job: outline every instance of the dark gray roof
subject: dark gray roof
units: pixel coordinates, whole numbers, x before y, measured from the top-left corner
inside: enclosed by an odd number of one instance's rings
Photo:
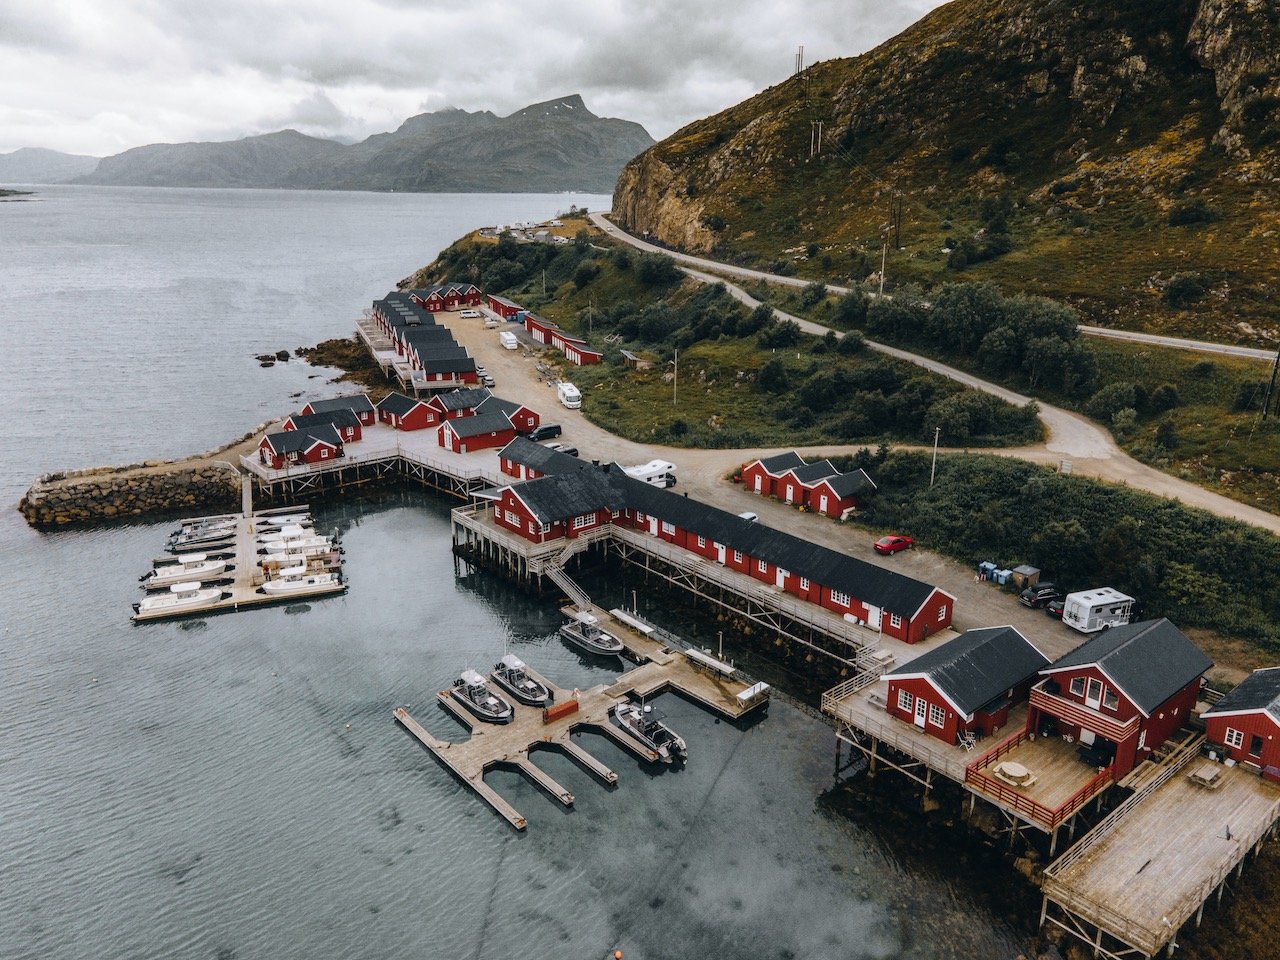
[[[465,358],[470,356],[466,348],[453,341],[442,341],[434,343],[412,343],[411,347],[419,360],[424,363],[428,360],[444,360]]]
[[[358,426],[361,422],[355,412],[350,407],[343,407],[338,409],[315,413],[310,415],[294,414],[289,418],[295,429],[304,430],[326,424],[330,424],[336,427]]]
[[[348,409],[358,412],[370,412],[374,410],[374,406],[367,396],[363,394],[357,394],[310,402],[309,405],[314,413],[319,413],[342,409]]]
[[[868,489],[874,490],[877,486],[863,470],[859,469],[849,473],[844,473],[829,477],[823,478],[837,496],[842,499],[851,496]]]
[[[1262,711],[1268,714],[1276,723],[1280,724],[1280,667],[1271,667],[1255,671],[1202,715],[1206,717],[1227,713]]]
[[[837,475],[839,471],[829,461],[824,459],[795,468],[791,471],[798,481],[804,484],[811,484],[819,480]]]
[[[432,357],[424,358],[421,365],[424,372],[429,373],[451,373],[474,372],[476,367],[473,359],[465,356],[458,357]]]
[[[972,630],[884,675],[889,679],[900,676],[924,675],[966,715],[992,702],[1046,666],[1049,661],[1012,625]]]
[[[477,410],[482,413],[494,411],[500,411],[509,416],[514,414],[524,406],[522,404],[491,395],[478,406]]]
[[[402,342],[413,345],[446,342],[456,342],[451,332],[448,328],[440,326],[406,326],[400,327],[399,338]]]
[[[512,424],[506,414],[499,411],[489,413],[478,413],[472,416],[465,416],[446,421],[450,428],[458,437],[463,438],[508,430],[512,429]]]
[[[550,474],[544,477],[518,484],[514,488],[519,497],[542,523],[552,523],[606,508],[620,511],[625,505],[621,494],[608,475],[596,468],[566,473]]]
[[[432,398],[432,405],[446,412],[454,412],[465,409],[471,409],[477,407],[491,396],[487,388],[463,388],[437,394]]]
[[[1148,715],[1170,697],[1201,675],[1213,665],[1211,660],[1166,618],[1116,626],[1102,632],[1046,668],[1046,672],[1075,667],[1097,665],[1119,686],[1126,696]]]
[[[283,431],[267,435],[266,439],[278,454],[293,452],[303,452],[319,441],[341,448],[342,440],[333,424],[322,424],[303,430]]]
[[[761,459],[759,464],[768,472],[776,476],[788,470],[804,466],[805,462],[798,454],[792,451]]]
[[[390,393],[377,404],[378,410],[386,412],[403,417],[424,401],[398,393]]]
[[[518,464],[524,465],[545,474],[555,472],[561,473],[577,471],[587,462],[518,435],[500,451],[500,456]]]
[[[505,297],[498,295],[491,295],[488,296],[495,302],[508,306],[522,309],[518,303]]]

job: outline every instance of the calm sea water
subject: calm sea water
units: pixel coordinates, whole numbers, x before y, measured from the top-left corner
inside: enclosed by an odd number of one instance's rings
[[[587,686],[615,675],[558,644],[554,607],[482,574],[458,579],[449,552],[448,504],[412,493],[374,504],[326,505],[319,520],[344,532],[351,591],[342,599],[173,624],[131,627],[127,607],[171,523],[38,535],[10,508],[0,514],[0,956],[12,958],[600,958],[620,947],[629,958],[1013,957],[1023,937],[1001,919],[1005,898],[900,834],[831,797],[832,732],[800,711],[777,702],[764,721],[742,730],[669,696],[662,705],[692,747],[686,770],[649,772],[607,742],[589,738],[591,750],[620,772],[619,788],[607,791],[564,758],[545,754],[538,760],[578,797],[568,813],[513,774],[492,781],[531,820],[527,835],[515,835],[392,723],[391,709],[403,703],[441,737],[461,732],[434,704],[432,695],[464,666],[487,667],[509,648],[567,686]],[[577,196],[451,196],[44,187],[37,202],[0,204],[0,310],[6,368],[0,390],[8,416],[0,488],[6,506],[43,470],[184,454],[207,448],[308,397],[332,394],[323,377],[296,362],[261,370],[252,356],[348,332],[358,311],[464,231],[483,224],[545,218],[575,203],[598,209],[608,198]]]

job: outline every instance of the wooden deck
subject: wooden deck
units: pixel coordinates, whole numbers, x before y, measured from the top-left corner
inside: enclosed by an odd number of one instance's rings
[[[254,514],[238,516],[235,534],[229,541],[227,547],[219,549],[190,548],[187,552],[232,553],[233,558],[228,571],[218,575],[211,581],[222,587],[223,598],[211,605],[197,609],[134,614],[132,620],[141,623],[211,615],[268,605],[303,601],[343,593],[347,588],[345,582],[283,595],[261,593],[261,588],[266,579],[261,563],[256,535],[260,530],[262,518],[281,510],[268,510]],[[324,556],[331,565],[334,555],[328,554]],[[291,507],[286,509],[292,512],[305,508]]]
[[[531,754],[541,750],[554,750],[566,755],[608,786],[616,784],[619,776],[572,739],[574,733],[586,729],[603,734],[640,759],[657,762],[657,755],[621,732],[608,718],[612,707],[633,697],[650,697],[670,689],[724,718],[737,719],[758,708],[763,701],[744,702],[739,696],[749,684],[705,671],[680,653],[635,632],[597,608],[591,610],[643,663],[611,683],[575,692],[563,689],[531,669],[529,673],[552,689],[556,704],[577,698],[579,712],[544,724],[541,709],[514,703],[515,719],[505,726],[480,722],[443,690],[436,695],[437,702],[466,725],[471,732],[465,741],[453,742],[436,739],[402,707],[394,711],[395,719],[428,750],[431,754],[518,831],[527,828],[527,819],[483,780],[489,770],[500,768],[516,769],[564,806],[573,806],[574,795],[531,761]]]
[[[1152,956],[1171,943],[1180,927],[1199,912],[1233,869],[1242,869],[1244,858],[1273,828],[1280,813],[1280,788],[1240,768],[1219,767],[1221,785],[1212,790],[1194,783],[1187,774],[1201,763],[1196,753],[1167,768],[1162,778],[1135,794],[1045,871],[1045,920],[1058,925],[1110,957]]]

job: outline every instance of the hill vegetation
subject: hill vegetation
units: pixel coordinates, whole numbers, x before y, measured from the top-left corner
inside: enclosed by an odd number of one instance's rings
[[[954,0],[863,57],[823,62],[715,116],[691,124],[627,164],[615,190],[614,210],[626,227],[682,249],[822,280],[847,283],[877,274],[886,245],[888,287],[989,279],[1007,295],[1033,293],[1073,304],[1094,324],[1266,345],[1280,339],[1280,10],[1275,4],[1221,0],[1121,0],[1100,5],[1066,0]]]

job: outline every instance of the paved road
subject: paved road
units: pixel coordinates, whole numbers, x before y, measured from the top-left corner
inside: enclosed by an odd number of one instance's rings
[[[1049,437],[1043,444],[1027,447],[984,451],[1044,464],[1057,464],[1069,460],[1073,474],[1092,477],[1137,488],[1280,534],[1280,516],[1239,502],[1140,463],[1121,451],[1108,433],[1088,419],[1037,400]],[[868,347],[920,366],[963,384],[1021,405],[1030,398],[941,363],[869,340]],[[666,457],[678,464],[692,453],[718,454],[721,472],[764,453],[760,451],[703,451],[671,450]],[[752,308],[760,302],[723,277],[701,269],[685,267],[687,274],[704,282],[723,283],[732,296]],[[594,223],[615,237],[641,249],[670,253],[620,231],[600,214],[591,214]],[[775,310],[780,316],[796,321],[805,332],[823,337],[831,328]],[[792,283],[794,278],[779,277],[732,266],[725,272]],[[675,253],[679,262],[722,268],[714,262]],[[821,448],[835,453],[856,448]]]
[[[761,280],[774,284],[798,287],[803,287],[812,281],[745,268],[687,254],[654,245],[625,232],[611,222],[601,213],[591,213],[590,217],[593,223],[610,236],[647,252],[663,253],[697,270],[712,271],[722,277],[726,275],[743,278]],[[1168,348],[1268,361],[1275,361],[1277,355],[1275,350],[1248,347],[1110,329],[1101,327],[1081,325],[1079,329],[1082,335],[1150,344]],[[849,288],[827,283],[827,290],[837,295],[849,292]]]

